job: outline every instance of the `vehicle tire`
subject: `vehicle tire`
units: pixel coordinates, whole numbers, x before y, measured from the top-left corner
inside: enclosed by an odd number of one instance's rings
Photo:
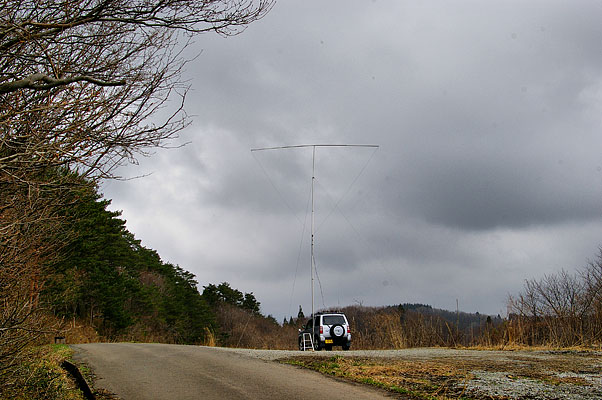
[[[342,348],[342,350],[346,351],[350,350],[350,345],[343,345]]]
[[[341,325],[333,325],[330,329],[330,335],[334,337],[338,338],[342,337],[345,333],[345,328]]]
[[[325,348],[326,351],[332,351],[332,345],[326,345]]]

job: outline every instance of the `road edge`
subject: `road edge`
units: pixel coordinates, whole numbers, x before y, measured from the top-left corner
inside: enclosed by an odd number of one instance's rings
[[[74,379],[78,387],[82,392],[87,400],[96,400],[96,397],[92,391],[88,383],[77,366],[69,361],[65,360],[61,363],[61,367],[69,373]]]

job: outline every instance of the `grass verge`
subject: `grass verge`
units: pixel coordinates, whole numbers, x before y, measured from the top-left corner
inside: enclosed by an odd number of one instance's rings
[[[76,400],[84,400],[82,392],[78,389],[69,375],[61,366],[62,361],[72,356],[72,350],[67,345],[47,345],[30,349],[25,361],[13,368],[5,383],[0,389],[0,397],[4,399],[20,399]]]

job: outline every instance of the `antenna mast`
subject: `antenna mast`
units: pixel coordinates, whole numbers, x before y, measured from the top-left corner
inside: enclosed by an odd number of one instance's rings
[[[273,147],[259,148],[251,149],[251,152],[259,151],[301,148],[312,147],[312,170],[311,193],[311,256],[311,310],[312,322],[314,317],[314,280],[315,268],[314,245],[315,214],[314,209],[314,193],[315,171],[315,163],[316,147],[355,147],[378,148],[380,145],[366,144],[306,144],[304,145],[294,145]]]
[[[311,309],[312,327],[314,324],[314,275],[315,269],[314,246],[314,229],[315,223],[314,200],[314,193],[315,171],[315,158],[316,146],[313,146],[312,159],[312,173],[311,196],[312,209],[311,212],[311,304]]]

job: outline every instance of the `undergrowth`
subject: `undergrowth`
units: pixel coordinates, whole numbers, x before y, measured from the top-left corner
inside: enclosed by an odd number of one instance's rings
[[[10,373],[2,377],[3,382],[0,383],[0,398],[8,400],[35,400],[39,399],[52,400],[81,400],[85,398],[65,370],[61,367],[61,363],[72,356],[72,351],[67,345],[47,345],[30,349],[25,361],[11,369]]]

